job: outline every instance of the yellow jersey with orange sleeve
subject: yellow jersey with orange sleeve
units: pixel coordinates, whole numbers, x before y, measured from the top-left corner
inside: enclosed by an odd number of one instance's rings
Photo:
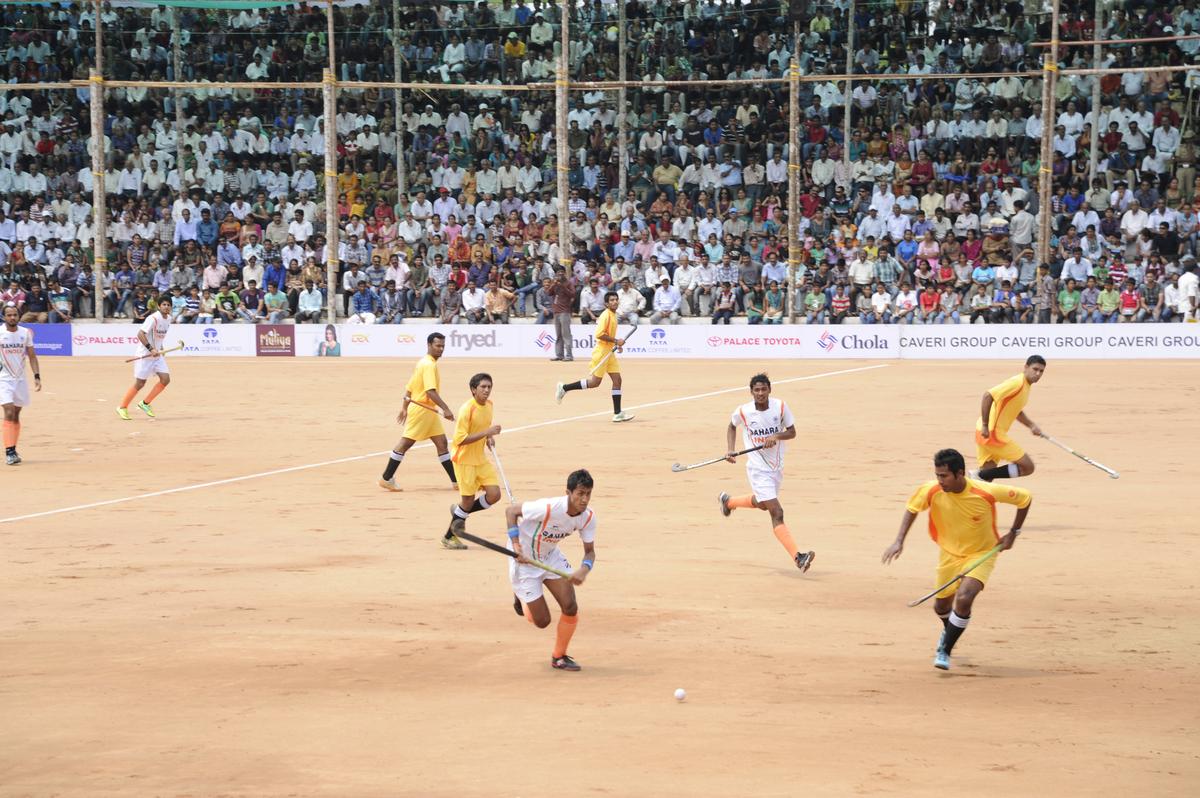
[[[613,350],[615,344],[602,340],[600,336],[603,335],[613,339],[617,339],[617,315],[611,310],[606,308],[599,316],[595,332],[595,345],[593,351],[593,356],[604,356]]]
[[[488,463],[485,451],[487,439],[486,436],[468,444],[462,443],[467,437],[482,432],[492,426],[493,406],[490,400],[481,405],[472,397],[461,406],[456,417],[456,424],[452,442],[452,459],[455,464],[477,466]]]
[[[1021,373],[988,390],[993,400],[988,425],[990,436],[986,443],[1004,443],[1008,441],[1008,432],[1011,426],[1028,402],[1031,385]],[[982,439],[982,419],[976,419],[976,429],[980,434],[976,440]]]
[[[436,361],[431,355],[425,355],[417,363],[406,387],[412,401],[428,407],[434,407],[433,403],[428,399],[427,392],[431,390],[440,390],[440,377]],[[436,407],[433,412],[437,412]]]
[[[907,504],[907,510],[915,514],[928,510],[928,526],[930,536],[944,552],[956,557],[963,557],[989,550],[999,541],[996,506],[1000,502],[1022,508],[1030,506],[1032,495],[1028,490],[1014,486],[967,479],[965,489],[959,493],[944,492],[936,480],[924,483],[914,491]]]

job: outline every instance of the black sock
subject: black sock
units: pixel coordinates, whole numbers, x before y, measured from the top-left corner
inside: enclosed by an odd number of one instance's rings
[[[563,386],[565,392],[568,392],[578,390],[583,390],[585,386],[584,386],[582,381],[566,384]]]
[[[487,502],[486,497],[477,497],[472,507],[466,512],[473,513],[490,508],[491,504]]]
[[[398,467],[403,460],[404,455],[398,452],[394,451],[390,454],[387,465],[383,474],[383,479],[388,481],[392,479]]]
[[[943,614],[938,614],[938,616],[941,621],[943,625],[943,630],[947,629],[949,625],[949,621],[950,613]]]
[[[612,401],[614,410],[614,414],[618,414],[621,412],[622,392],[620,389],[612,389]]]
[[[451,456],[448,452],[439,456],[439,460],[449,477],[452,483],[457,483],[457,479],[454,470],[453,463],[451,460]]]
[[[965,631],[971,617],[963,618],[952,612],[946,624],[943,648],[948,655],[952,650],[957,641]]]
[[[14,454],[16,450],[15,446],[8,446],[10,447],[6,447],[6,454]]]
[[[1011,473],[1016,468],[1011,465],[1002,465],[987,469],[982,469],[979,473],[979,478],[989,482],[999,478],[1008,478],[1017,476]]]

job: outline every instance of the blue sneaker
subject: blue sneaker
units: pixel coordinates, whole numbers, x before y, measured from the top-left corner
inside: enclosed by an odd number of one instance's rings
[[[936,653],[933,663],[934,667],[943,670],[950,670],[950,655],[944,649],[939,648]]]

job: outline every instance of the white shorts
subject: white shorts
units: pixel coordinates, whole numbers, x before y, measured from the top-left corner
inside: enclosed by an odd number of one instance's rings
[[[158,373],[169,374],[169,369],[165,356],[161,356],[154,358],[147,358],[135,361],[133,365],[134,375],[135,379],[146,380]]]
[[[782,470],[773,471],[747,468],[747,476],[755,499],[761,502],[777,499],[783,476]]]
[[[509,573],[513,592],[522,602],[528,604],[543,597],[542,583],[548,579],[560,579],[556,575],[535,566],[518,563],[514,558],[509,563]],[[573,570],[570,564],[558,548],[545,554],[541,560],[545,564],[561,571],[569,573]]]
[[[12,381],[8,380],[0,380],[0,405],[12,404],[18,407],[27,407],[30,403],[30,398],[28,382],[24,379]]]

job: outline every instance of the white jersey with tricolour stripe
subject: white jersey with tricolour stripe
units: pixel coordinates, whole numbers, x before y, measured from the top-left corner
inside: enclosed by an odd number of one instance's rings
[[[519,526],[521,547],[528,557],[541,560],[551,551],[557,548],[558,543],[577,531],[583,541],[589,543],[594,542],[596,526],[595,513],[590,508],[575,516],[568,515],[568,498],[564,495],[556,498],[539,499],[523,503],[521,507],[522,517]]]
[[[160,312],[156,311],[146,318],[139,329],[146,334],[146,338],[153,344],[155,349],[161,351],[171,323],[169,317],[164,317]],[[144,347],[139,338],[138,347],[138,354],[143,355],[148,354],[149,350]]]
[[[26,379],[26,361],[28,350],[33,344],[33,334],[31,329],[20,327],[11,332],[4,325],[0,329],[0,379],[11,382],[18,382]]]
[[[758,410],[753,400],[737,408],[732,414],[731,423],[742,430],[743,449],[748,449],[762,444],[768,436],[782,432],[793,426],[795,422],[790,410],[783,401],[775,398],[769,398],[766,409]],[[746,468],[768,471],[782,471],[786,444],[779,442],[774,447],[753,452],[746,456]]]

